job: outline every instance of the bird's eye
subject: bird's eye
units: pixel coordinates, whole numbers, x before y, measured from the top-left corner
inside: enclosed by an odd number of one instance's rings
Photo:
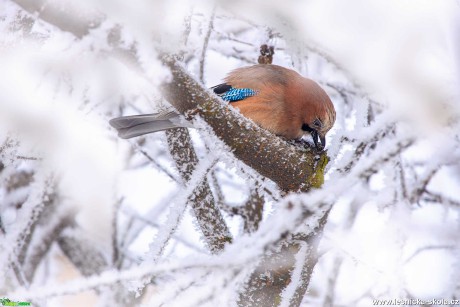
[[[320,128],[322,127],[322,123],[320,119],[318,119],[318,118],[314,120],[313,125],[315,128]]]
[[[308,132],[314,131],[313,130],[309,125],[305,124],[303,124],[301,128],[301,130]]]

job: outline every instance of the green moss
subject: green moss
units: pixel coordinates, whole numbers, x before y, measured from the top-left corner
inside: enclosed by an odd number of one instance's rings
[[[278,306],[280,305],[282,301],[282,297],[281,295],[277,295],[274,300],[274,306]]]
[[[326,167],[329,161],[329,157],[325,154],[327,153],[322,153],[320,157],[320,158],[316,164],[316,168],[309,181],[311,187],[314,188],[319,188],[323,185],[324,181],[324,175]]]

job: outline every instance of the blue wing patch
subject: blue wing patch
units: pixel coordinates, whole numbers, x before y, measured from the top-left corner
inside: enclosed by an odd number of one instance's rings
[[[253,90],[249,88],[234,88],[226,84],[222,84],[213,88],[214,92],[220,96],[224,101],[233,102],[245,99],[245,98],[253,96],[257,94],[257,91]]]
[[[249,97],[253,96],[257,94],[254,90],[247,88],[238,89],[236,88],[231,88],[230,90],[221,95],[221,98],[226,101],[232,102],[242,100],[248,97]]]

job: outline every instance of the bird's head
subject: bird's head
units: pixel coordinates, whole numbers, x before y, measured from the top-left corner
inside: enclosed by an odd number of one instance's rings
[[[331,101],[325,105],[325,108],[316,113],[316,116],[311,117],[304,122],[301,129],[306,132],[310,132],[314,142],[315,146],[319,149],[324,149],[326,145],[326,133],[331,129],[335,122],[336,115],[334,107]],[[321,144],[318,143],[318,139],[320,140]]]

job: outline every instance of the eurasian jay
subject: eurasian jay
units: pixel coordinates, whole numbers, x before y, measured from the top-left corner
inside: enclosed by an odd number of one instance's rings
[[[329,97],[323,89],[314,81],[303,77],[295,71],[276,65],[261,64],[236,69],[229,73],[222,84],[210,88],[222,99],[240,111],[242,115],[250,119],[260,126],[277,135],[290,139],[300,139],[306,132],[310,133],[317,148],[325,147],[326,143],[325,135],[334,124],[336,116],[334,107]],[[110,119],[110,124],[117,129],[121,138],[130,138],[145,134],[168,129],[182,127],[191,127],[188,123],[180,118],[176,112],[163,113],[129,116]],[[318,137],[321,142],[322,147],[318,143]]]

